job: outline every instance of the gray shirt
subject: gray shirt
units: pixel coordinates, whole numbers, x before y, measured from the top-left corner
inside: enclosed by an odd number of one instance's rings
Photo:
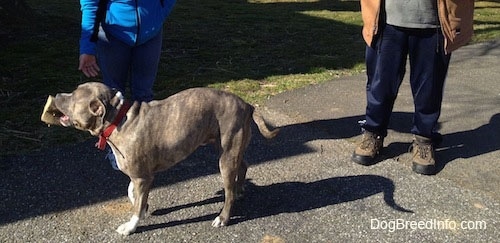
[[[439,23],[437,5],[437,0],[385,0],[386,22],[388,24],[401,27],[412,28],[435,28],[439,27]]]

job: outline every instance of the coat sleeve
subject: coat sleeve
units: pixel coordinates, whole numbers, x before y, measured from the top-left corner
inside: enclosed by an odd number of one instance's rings
[[[474,0],[440,0],[438,7],[440,21],[443,34],[445,37],[445,44],[446,52],[449,53],[468,43],[470,41],[473,34],[473,24],[474,4]]]
[[[90,41],[90,38],[92,34],[97,10],[98,6],[98,0],[80,0],[81,10],[82,15],[81,26],[80,49],[80,55],[85,54],[96,55],[96,44]]]

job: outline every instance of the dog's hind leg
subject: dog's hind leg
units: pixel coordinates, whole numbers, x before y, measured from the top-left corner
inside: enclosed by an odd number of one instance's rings
[[[134,205],[135,198],[134,197],[134,185],[132,181],[133,180],[131,180],[128,187],[128,197],[132,205]]]
[[[245,149],[248,145],[250,138],[250,129],[245,126],[234,132],[234,129],[227,133],[222,133],[221,140],[222,153],[219,161],[219,165],[222,179],[223,179],[225,198],[224,205],[220,214],[216,217],[212,223],[212,227],[219,227],[227,225],[231,215],[232,207],[236,198],[237,193],[240,193],[246,176],[247,166],[245,162],[243,162],[243,156]]]
[[[129,221],[119,226],[116,231],[123,235],[128,235],[132,233],[136,230],[139,220],[143,218],[147,210],[147,203],[149,192],[151,186],[153,181],[153,177],[149,177],[147,178],[133,178],[131,182],[133,185],[133,195],[134,200],[133,209],[133,215]]]
[[[246,162],[245,161],[241,161],[241,162],[238,169],[238,174],[236,180],[235,195],[236,199],[239,199],[243,197],[244,191],[244,185],[246,177],[246,174],[248,166]]]
[[[221,156],[219,164],[220,168],[221,176],[223,180],[224,188],[224,192],[225,198],[223,207],[221,213],[216,217],[212,223],[212,227],[217,227],[226,226],[229,220],[232,206],[234,202],[235,198],[235,194],[236,178],[238,173],[236,165],[237,158],[228,152],[224,152]]]
[[[238,161],[237,166],[238,164],[238,174],[236,180],[236,184],[235,193],[236,199],[239,199],[243,197],[245,180],[246,180],[246,173],[248,168],[248,164],[243,160],[244,154],[247,148],[250,143],[251,137],[251,132],[250,121],[249,121],[244,125],[243,130],[243,136],[241,140],[241,146],[239,152]]]

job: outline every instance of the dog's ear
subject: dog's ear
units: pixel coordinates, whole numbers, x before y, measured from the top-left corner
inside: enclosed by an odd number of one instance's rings
[[[106,110],[104,105],[100,100],[96,99],[94,99],[94,100],[90,102],[89,108],[92,115],[102,117],[104,116]]]

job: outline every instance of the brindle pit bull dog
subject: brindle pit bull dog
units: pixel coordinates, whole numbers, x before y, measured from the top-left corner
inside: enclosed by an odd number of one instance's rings
[[[116,157],[119,169],[131,178],[127,194],[133,206],[133,215],[130,220],[117,228],[118,234],[129,235],[135,231],[139,220],[143,218],[147,209],[148,194],[156,172],[165,170],[184,159],[202,144],[214,143],[221,153],[219,162],[220,172],[223,180],[225,199],[221,213],[213,220],[212,227],[227,226],[233,203],[242,192],[247,166],[243,159],[243,154],[249,143],[251,136],[251,120],[256,123],[262,135],[267,138],[272,138],[277,134],[278,128],[270,132],[261,116],[248,104],[233,94],[209,88],[193,88],[180,92],[165,99],[146,103],[135,102],[129,107],[120,92],[109,88],[101,83],[91,82],[80,85],[71,93],[59,93],[53,100],[53,104],[48,104],[53,116],[64,126],[89,131],[92,135],[100,137],[98,147],[104,149],[106,142],[112,149]]]

